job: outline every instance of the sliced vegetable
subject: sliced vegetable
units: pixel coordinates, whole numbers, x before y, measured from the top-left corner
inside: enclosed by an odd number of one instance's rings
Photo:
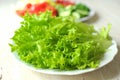
[[[73,16],[77,19],[79,19],[85,17],[89,15],[90,11],[89,7],[88,7],[85,5],[81,3],[76,4],[73,2],[65,0],[59,0],[53,1],[47,0],[47,1],[40,3],[36,3],[34,4],[30,3],[26,4],[25,8],[21,10],[16,10],[16,13],[21,16],[23,16],[27,13],[31,14],[35,14],[39,15],[41,12],[45,12],[47,10],[52,11],[52,15],[55,16]]]
[[[88,16],[90,12],[90,10],[86,5],[79,3],[78,4],[70,5],[65,6],[61,4],[57,4],[55,7],[58,11],[58,16],[73,16],[77,19],[78,19]]]
[[[63,5],[64,6],[75,5],[75,3],[67,0],[56,0],[56,3],[59,4]]]
[[[32,4],[30,3],[26,4],[25,8],[22,10],[16,10],[16,13],[21,16],[23,16],[27,13],[31,14],[35,14],[39,15],[41,12],[45,12],[47,10],[52,11],[52,15],[55,16],[57,15],[57,10],[51,5],[47,2],[42,2],[44,3],[40,3]]]

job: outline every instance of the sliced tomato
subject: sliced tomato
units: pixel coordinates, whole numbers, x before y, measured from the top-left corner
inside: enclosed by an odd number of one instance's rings
[[[47,2],[43,2],[43,3],[38,4],[40,3],[36,4],[35,5],[35,6],[38,5],[38,8],[46,8],[46,7],[51,5]]]
[[[52,15],[55,16],[57,15],[57,11],[54,7],[50,6],[48,6],[47,5],[46,10],[52,11]]]
[[[33,5],[30,3],[26,4],[25,8],[22,10],[16,10],[16,13],[21,16],[24,16],[27,11],[29,14],[35,14],[39,15],[40,12],[46,12],[44,11],[48,10],[52,11],[52,15],[55,16],[57,15],[57,10],[47,2],[42,2],[44,3],[38,3]]]
[[[49,3],[47,2],[42,2],[44,3],[35,4],[34,7],[35,7],[34,10],[36,12],[45,12],[47,7],[48,5],[49,7]]]
[[[30,9],[32,6],[31,2],[30,4],[29,2],[25,7],[25,9]]]
[[[16,10],[16,13],[20,16],[24,16],[27,11],[25,10]]]
[[[67,0],[56,0],[56,3],[59,4],[63,5],[64,6],[75,5],[75,3]]]

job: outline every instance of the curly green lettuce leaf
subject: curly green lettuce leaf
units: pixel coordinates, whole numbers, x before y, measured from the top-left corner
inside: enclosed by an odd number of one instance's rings
[[[11,38],[14,43],[9,45],[11,46],[11,51],[18,55],[21,60],[37,68],[48,69],[49,69],[70,70],[91,68],[95,68],[98,67],[100,62],[104,55],[104,54],[111,44],[111,39],[109,35],[110,24],[109,26],[108,24],[108,28],[104,28],[99,31],[95,30],[93,25],[87,25],[89,24],[75,22],[75,20],[71,17],[52,17],[50,12],[44,12],[46,13],[42,13],[38,16],[39,15],[30,15],[28,14],[22,18],[25,20],[21,22],[21,27],[15,31],[15,33],[13,37]]]

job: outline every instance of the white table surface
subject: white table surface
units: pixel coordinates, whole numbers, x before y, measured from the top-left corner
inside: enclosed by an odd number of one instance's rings
[[[76,2],[80,2],[80,1],[88,5],[96,11],[96,15],[90,20],[89,20],[85,22],[91,24],[96,25],[94,26],[100,28],[103,26],[107,26],[108,22],[112,24],[112,26],[110,34],[115,41],[117,42],[118,46],[118,53],[112,62],[111,62],[105,66],[99,69],[88,73],[77,75],[71,76],[67,76],[51,75],[34,72],[19,65],[13,57],[12,54],[9,49],[8,42],[13,30],[17,28],[17,24],[19,23],[19,20],[17,20],[16,16],[13,17],[14,14],[10,11],[11,5],[12,4],[16,2],[15,0],[0,0],[0,80],[120,80],[120,54],[119,50],[120,42],[120,0],[76,0]]]

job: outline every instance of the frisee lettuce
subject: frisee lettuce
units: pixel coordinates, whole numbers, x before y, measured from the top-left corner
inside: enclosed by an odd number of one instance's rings
[[[30,15],[28,14],[22,18],[25,20],[21,22],[21,27],[15,31],[15,33],[13,37],[11,38],[13,42],[13,44],[10,44],[11,50],[13,52],[19,56],[20,60],[24,61],[24,62],[29,64],[37,68],[48,69],[49,69],[70,70],[91,68],[95,68],[98,67],[100,62],[104,55],[104,54],[111,44],[111,39],[109,35],[110,25],[108,25],[108,28],[104,28],[99,31],[95,30],[93,25],[89,25],[84,23],[79,22],[75,22],[75,20],[71,17],[52,17],[50,12],[46,11],[48,12],[42,13],[38,16],[39,15]]]

